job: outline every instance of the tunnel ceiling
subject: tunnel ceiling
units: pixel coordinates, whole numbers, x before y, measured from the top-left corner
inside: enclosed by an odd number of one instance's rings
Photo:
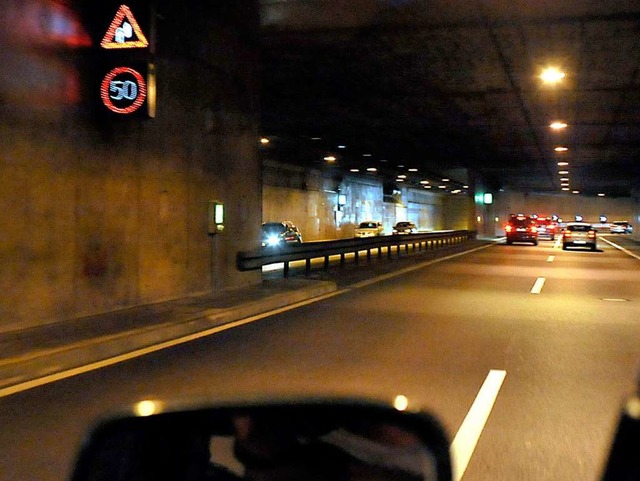
[[[390,170],[414,167],[423,172],[444,172],[449,169],[468,168],[481,173],[489,187],[522,191],[561,192],[561,178],[569,178],[569,188],[587,194],[604,193],[609,196],[627,196],[640,187],[640,3],[626,0],[519,1],[305,0],[262,0],[263,133],[273,139],[284,158],[311,165],[320,161],[325,152],[334,154],[343,167],[378,165]],[[543,68],[555,65],[567,74],[556,86],[545,85],[539,77]],[[548,126],[555,120],[569,125],[558,132]],[[556,165],[563,160],[570,164],[565,169]],[[560,146],[568,148],[564,153],[553,150]]]

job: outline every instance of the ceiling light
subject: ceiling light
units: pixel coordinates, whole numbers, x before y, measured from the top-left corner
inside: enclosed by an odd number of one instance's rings
[[[403,174],[401,175],[396,176],[400,179],[406,179],[407,177],[407,176]]]
[[[322,138],[320,137],[312,137],[311,140],[318,141],[318,140],[322,140]]]
[[[600,197],[604,197],[606,195],[603,193],[598,193],[597,195]]]
[[[424,188],[429,189],[433,188],[432,187],[431,185],[425,185]]]
[[[385,163],[389,161],[386,159],[380,159],[379,161],[383,163]]]
[[[554,130],[560,130],[566,128],[568,125],[566,123],[558,121],[555,121],[549,125],[550,128]]]
[[[562,170],[557,172],[559,173],[557,174],[564,175],[568,175],[569,173],[569,171],[567,170]]]
[[[451,180],[447,178],[443,178],[442,181],[443,182],[448,182]]]
[[[397,177],[396,182],[404,182],[404,179],[400,178],[398,178]]]
[[[569,178],[564,177],[559,180],[562,182],[568,182],[569,180]]]
[[[406,166],[402,164],[401,164],[396,167],[400,168],[404,168]]]
[[[428,180],[424,180],[420,181],[420,184],[426,185],[430,183]]]
[[[468,189],[470,187],[467,185],[463,185],[464,190],[465,189]]]
[[[447,186],[445,185],[439,185],[438,187],[441,189],[446,189]]]
[[[346,149],[346,145],[338,145],[337,148],[340,149]]]
[[[266,145],[270,143],[268,142],[270,142],[268,138],[264,137],[260,139],[260,143],[263,145]]]
[[[560,166],[568,166],[569,164],[568,162],[564,161],[560,162],[558,162],[557,165]]]
[[[324,160],[328,162],[334,162],[336,161],[336,157],[334,156],[328,156],[324,157]]]
[[[416,168],[409,168],[408,171],[411,172],[418,172],[418,169]]]
[[[368,170],[366,171],[371,172],[377,172],[377,169],[375,167],[371,167],[366,169]]]
[[[564,191],[568,191],[571,190],[567,187],[562,187],[562,190]]]
[[[361,156],[366,157],[372,157],[372,154],[366,153],[368,154],[364,154]]]
[[[577,190],[575,190],[571,192],[574,194],[579,194],[579,191]]]
[[[555,84],[559,82],[564,78],[565,78],[566,74],[555,67],[551,67],[544,69],[540,76],[541,80],[545,83],[550,84]]]
[[[563,146],[558,146],[557,148],[556,146],[554,150],[557,152],[564,152],[568,151],[568,148]]]

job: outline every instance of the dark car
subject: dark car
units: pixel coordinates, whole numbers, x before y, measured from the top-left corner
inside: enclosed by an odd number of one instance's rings
[[[590,223],[575,222],[573,223],[568,223],[563,233],[562,242],[562,247],[564,251],[569,247],[587,247],[594,251],[596,250],[597,244],[596,231]]]
[[[276,247],[288,244],[298,244],[302,243],[302,235],[298,228],[290,221],[284,221],[282,222],[268,222],[262,224],[262,247]]]
[[[555,240],[555,236],[557,231],[557,225],[551,218],[537,217],[535,221],[538,237],[539,239],[546,238],[551,240]]]
[[[415,223],[408,221],[403,221],[396,223],[392,230],[392,235],[417,233],[418,231]]]
[[[535,220],[528,216],[513,216],[505,227],[506,239],[506,243],[510,245],[516,242],[524,242],[531,243],[534,245],[538,245],[538,232]]]

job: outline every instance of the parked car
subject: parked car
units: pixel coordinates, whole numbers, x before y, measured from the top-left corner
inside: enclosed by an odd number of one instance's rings
[[[593,251],[595,251],[597,247],[596,231],[591,224],[582,222],[575,222],[573,223],[568,223],[563,231],[562,244],[562,249],[565,250],[569,247],[585,247],[589,248]]]
[[[610,233],[617,234],[629,234],[633,233],[633,226],[626,221],[615,221],[610,224]]]
[[[283,221],[281,222],[268,222],[262,224],[262,247],[276,247],[288,244],[298,244],[302,243],[302,235],[298,228],[290,221]]]
[[[359,238],[368,237],[378,236],[384,234],[384,228],[382,222],[376,221],[365,221],[361,222],[355,230],[355,237]]]
[[[392,233],[393,235],[406,234],[417,233],[418,231],[415,223],[408,221],[402,221],[397,223],[393,228]]]
[[[538,243],[538,230],[536,225],[536,221],[529,216],[519,215],[513,215],[505,227],[506,242],[509,246],[515,242],[527,242],[537,246]]]

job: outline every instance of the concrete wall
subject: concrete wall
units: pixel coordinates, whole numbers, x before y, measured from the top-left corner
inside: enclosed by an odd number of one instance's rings
[[[305,241],[323,240],[353,237],[356,226],[364,220],[381,220],[386,233],[390,234],[393,226],[397,221],[412,220],[421,230],[468,229],[473,215],[468,197],[446,196],[438,193],[403,186],[398,188],[398,194],[391,199],[385,195],[381,178],[369,175],[343,175],[331,171],[307,170],[293,166],[266,160],[263,171],[263,222],[289,220],[295,223],[301,230]],[[345,204],[338,205],[340,195],[344,195]]]
[[[157,118],[114,118],[102,111],[95,81],[102,67],[97,45],[120,3],[101,2],[109,18],[98,16],[89,3],[76,12],[53,2],[0,0],[0,181],[0,330],[12,329],[260,282],[259,273],[239,273],[235,267],[235,252],[258,247],[261,214],[260,163],[257,157],[257,6],[255,1],[239,0],[223,6],[204,6],[197,2],[160,2],[157,59],[158,105]],[[207,234],[207,205],[211,199],[227,203],[225,232],[213,238]],[[45,21],[52,8],[74,28],[54,36]],[[39,14],[38,23],[28,16]]]

